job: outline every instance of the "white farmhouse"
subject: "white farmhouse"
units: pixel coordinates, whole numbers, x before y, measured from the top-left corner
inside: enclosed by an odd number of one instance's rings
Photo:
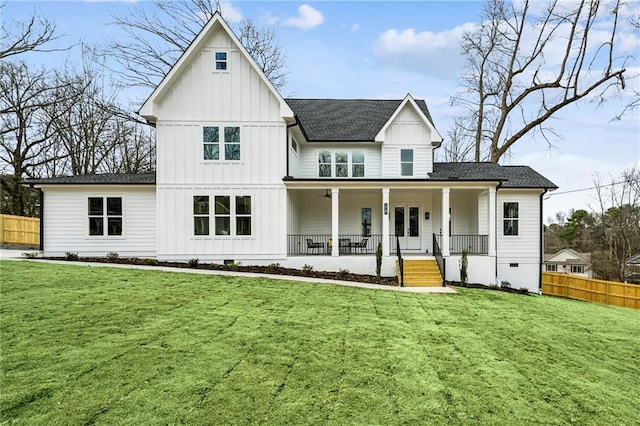
[[[398,250],[405,260],[405,285],[442,285],[443,280],[459,280],[459,260],[464,249],[469,255],[469,282],[488,283],[506,279],[513,286],[538,291],[542,265],[542,197],[557,186],[527,166],[503,166],[492,163],[433,163],[434,153],[442,141],[424,101],[407,96],[399,100],[283,99],[258,67],[222,18],[215,14],[138,112],[157,129],[157,173],[146,175],[104,175],[61,177],[29,181],[43,192],[42,249],[46,256],[60,256],[70,250],[82,256],[102,256],[114,250],[121,256],[155,257],[159,260],[214,262],[234,261],[245,265],[278,263],[287,267],[313,266],[314,270],[344,270],[375,275],[375,251],[380,243],[383,255],[382,276],[397,275]]]

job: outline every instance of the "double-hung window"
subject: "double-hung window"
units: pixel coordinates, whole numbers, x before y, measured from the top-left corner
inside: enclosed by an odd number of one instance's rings
[[[326,150],[320,150],[318,154],[318,167],[319,165],[318,174],[319,177],[332,177],[332,164],[331,160],[332,156],[330,151]]]
[[[214,213],[215,217],[215,235],[231,235],[231,219],[230,196],[214,196],[215,204]]]
[[[225,127],[224,130],[225,152],[225,160],[240,160],[240,127]]]
[[[414,176],[414,153],[413,149],[400,149],[400,160],[401,176]]]
[[[227,64],[227,52],[215,52],[215,67],[216,71],[224,71],[228,69]]]
[[[336,177],[349,177],[348,153],[346,152],[339,151],[335,153],[335,173]]]
[[[219,160],[219,127],[204,126],[203,129],[203,137],[204,159],[207,160]]]
[[[251,196],[236,196],[236,207],[235,211],[236,227],[236,235],[240,235],[244,236],[251,235]]]
[[[367,237],[371,236],[372,216],[372,207],[361,207],[361,212],[362,235],[362,236]]]
[[[220,236],[236,235],[237,236],[247,236],[252,235],[252,213],[251,196],[235,196],[235,203],[232,204],[233,197],[227,195],[222,196],[215,196],[214,199],[215,204],[214,211],[215,235]]]
[[[89,236],[121,236],[123,227],[123,218],[122,197],[88,197],[88,210],[89,232]]]
[[[503,206],[503,235],[508,236],[517,236],[519,231],[518,223],[519,219],[519,204],[516,202],[505,202]]]
[[[575,273],[579,274],[583,273],[583,265],[571,265],[571,273]]]
[[[194,235],[209,235],[210,231],[209,228],[210,224],[209,217],[209,196],[194,196],[193,199],[194,227]]]
[[[549,272],[557,272],[557,265],[555,264],[546,264],[546,271]]]
[[[352,159],[351,163],[352,167],[352,177],[364,177],[365,173],[365,156],[364,151],[358,150],[354,150],[351,155]]]

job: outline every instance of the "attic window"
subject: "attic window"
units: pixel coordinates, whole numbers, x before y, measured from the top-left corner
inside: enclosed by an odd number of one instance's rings
[[[227,70],[227,52],[215,52],[215,69],[218,71],[222,71]]]

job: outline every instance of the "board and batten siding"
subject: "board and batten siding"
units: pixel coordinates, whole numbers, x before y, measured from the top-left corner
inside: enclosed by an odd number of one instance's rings
[[[280,103],[247,59],[240,52],[232,39],[225,32],[219,24],[217,29],[189,63],[185,63],[177,80],[161,99],[156,100],[157,105],[156,114],[157,120],[186,121],[281,121],[280,110]],[[214,56],[216,52],[227,52],[228,69],[224,71],[216,71]]]
[[[286,211],[287,201],[286,190],[283,186],[251,185],[194,185],[175,187],[158,187],[158,209],[163,212],[158,218],[158,259],[184,261],[197,257],[201,262],[220,262],[224,260],[244,261],[249,260],[282,259],[286,257],[287,213]],[[251,196],[251,204],[252,236],[215,236],[214,196],[230,196],[233,204],[235,196]],[[209,196],[209,218],[210,236],[194,236],[193,196]]]
[[[526,287],[531,291],[538,291],[541,261],[540,244],[541,233],[540,200],[540,190],[516,190],[502,189],[497,192],[497,222],[496,226],[497,236],[497,275],[499,281],[507,280],[514,288]],[[518,235],[504,235],[504,206],[505,202],[518,202]]]
[[[64,256],[66,252],[77,252],[79,256],[104,256],[110,252],[117,252],[120,257],[154,257],[156,253],[156,195],[154,186],[77,186],[60,186],[56,187],[44,187],[44,256]],[[88,197],[122,197],[123,207],[123,236],[89,236],[88,223]]]
[[[413,177],[423,179],[428,178],[428,173],[433,172],[433,152],[431,142],[431,131],[422,120],[411,106],[407,103],[386,130],[384,142],[382,146],[382,178],[395,178],[400,177],[400,149],[414,149],[414,172]]]

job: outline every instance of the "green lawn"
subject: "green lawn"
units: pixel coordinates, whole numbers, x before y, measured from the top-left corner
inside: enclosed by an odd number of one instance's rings
[[[0,308],[1,355],[0,414],[1,424],[102,424],[106,425],[205,424],[500,424],[639,424],[640,420],[640,311],[552,298],[463,289],[456,295],[424,295],[269,280],[46,264],[34,262],[1,261]]]

